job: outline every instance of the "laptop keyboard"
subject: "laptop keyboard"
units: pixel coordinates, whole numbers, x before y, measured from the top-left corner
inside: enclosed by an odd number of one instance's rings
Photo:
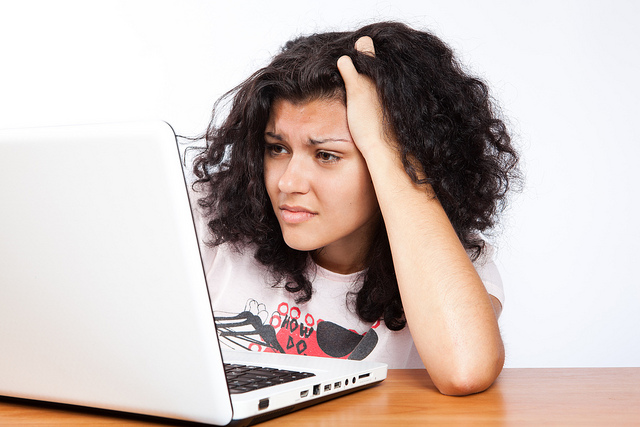
[[[235,394],[243,393],[267,387],[315,376],[315,374],[308,372],[301,372],[264,367],[224,363],[225,370],[230,393]]]

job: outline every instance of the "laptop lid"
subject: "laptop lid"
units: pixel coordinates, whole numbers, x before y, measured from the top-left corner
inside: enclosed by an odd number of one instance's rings
[[[0,395],[75,404],[219,424],[231,421],[232,409],[226,383],[175,135],[169,125],[162,122],[112,124],[0,131]]]

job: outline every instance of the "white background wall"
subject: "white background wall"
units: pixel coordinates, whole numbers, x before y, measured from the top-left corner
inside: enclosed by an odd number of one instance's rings
[[[632,1],[555,1],[519,2],[497,1],[332,1],[151,1],[24,1],[4,1],[0,6],[0,128],[141,119],[162,119],[171,123],[179,134],[194,135],[204,130],[214,100],[268,60],[293,35],[317,31],[351,29],[377,20],[396,19],[433,31],[451,45],[471,71],[488,80],[512,126],[517,144],[521,147],[527,181],[524,191],[515,198],[498,240],[498,260],[506,286],[507,299],[501,323],[507,350],[507,367],[640,366],[640,296],[636,245],[640,238],[637,224],[640,146],[640,32],[637,28],[640,3]]]

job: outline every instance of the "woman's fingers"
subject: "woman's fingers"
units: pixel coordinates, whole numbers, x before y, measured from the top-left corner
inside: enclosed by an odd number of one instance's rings
[[[363,77],[359,75],[350,57],[345,55],[338,59],[337,66],[342,76],[348,91],[350,87],[356,86]],[[375,50],[373,40],[368,36],[363,36],[358,39],[355,44],[355,49],[364,54],[375,57]]]
[[[375,50],[374,46],[373,41],[370,36],[363,36],[358,39],[355,44],[356,50],[362,53],[370,56],[375,57]]]
[[[345,55],[338,59],[337,66],[342,77],[345,83],[347,90],[356,83],[359,75],[350,57]]]
[[[373,148],[379,143],[384,141],[384,131],[382,111],[375,83],[371,79],[357,71],[350,57],[346,55],[338,59],[337,66],[345,84],[347,103],[347,113],[349,129],[356,145],[366,158],[366,152]],[[375,56],[373,41],[370,37],[365,36],[358,39],[355,45],[356,50],[370,56]]]

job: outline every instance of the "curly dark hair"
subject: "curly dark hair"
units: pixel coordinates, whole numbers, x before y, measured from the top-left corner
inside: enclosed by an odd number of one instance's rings
[[[259,70],[216,102],[211,122],[204,136],[206,147],[194,162],[195,188],[206,193],[198,202],[208,216],[208,225],[213,237],[208,243],[213,246],[228,242],[238,250],[253,248],[256,259],[270,270],[276,285],[282,285],[296,296],[298,303],[310,300],[313,289],[308,273],[309,253],[291,249],[285,243],[265,187],[263,172],[264,133],[274,99],[282,99],[296,103],[322,99],[346,99],[344,83],[336,65],[339,56],[349,55],[360,73],[370,77],[375,83],[382,103],[386,130],[397,142],[406,172],[417,183],[430,184],[448,216],[461,242],[475,261],[485,248],[480,233],[490,230],[496,225],[499,213],[504,209],[508,190],[518,177],[518,156],[505,125],[499,117],[484,83],[463,71],[449,47],[434,35],[394,22],[384,22],[366,26],[354,32],[331,32],[302,37],[289,41],[267,66]],[[370,322],[382,319],[390,330],[401,330],[406,323],[396,279],[385,224],[381,221],[367,258],[362,287],[355,296],[355,310],[362,320]],[[376,52],[375,58],[357,52],[354,47],[356,40],[365,35],[373,39]],[[220,121],[223,101],[229,101],[229,108]]]

